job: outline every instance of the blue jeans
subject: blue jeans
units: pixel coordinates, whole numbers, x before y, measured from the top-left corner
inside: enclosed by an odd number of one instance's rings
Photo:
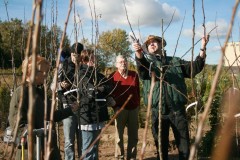
[[[64,146],[65,156],[65,160],[75,160],[75,152],[74,148],[75,142],[75,134],[77,138],[78,156],[81,156],[81,132],[78,128],[78,120],[76,115],[73,115],[63,120],[63,127],[65,143]]]
[[[84,160],[98,160],[98,150],[99,140],[95,143],[93,147],[89,150],[89,152],[85,154],[88,148],[92,143],[98,136],[100,134],[101,130],[96,130],[90,131],[82,130],[82,153],[86,155],[84,156]]]

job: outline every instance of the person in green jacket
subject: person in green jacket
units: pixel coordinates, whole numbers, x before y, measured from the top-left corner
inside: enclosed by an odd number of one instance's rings
[[[26,131],[29,120],[28,119],[28,113],[30,105],[29,104],[29,98],[31,93],[29,93],[29,83],[32,83],[31,77],[32,71],[32,56],[30,56],[27,62],[26,58],[23,62],[22,69],[27,67],[26,76],[26,83],[25,87],[22,85],[18,86],[13,93],[10,103],[9,114],[8,118],[11,129],[13,130],[16,126],[17,117],[18,113],[19,103],[22,102],[20,114],[20,120],[18,130],[18,140],[22,137],[24,132]],[[49,99],[46,100],[47,104],[46,108],[45,106],[45,102],[44,89],[43,85],[44,81],[47,77],[50,68],[50,64],[44,57],[38,56],[36,58],[36,71],[35,80],[33,84],[33,87],[35,91],[34,103],[33,118],[32,120],[33,124],[33,129],[38,130],[44,128],[44,120],[50,121],[51,103]],[[78,109],[77,103],[75,103],[69,107],[65,109],[57,110],[54,112],[54,116],[53,118],[54,122],[58,122],[74,114]],[[52,136],[53,136],[51,146],[50,160],[61,160],[60,153],[57,144],[57,138],[55,129],[53,129]],[[21,152],[20,147],[17,151],[14,160],[21,160]],[[44,152],[44,139],[42,138],[41,147]],[[25,148],[24,159],[27,159],[27,148]],[[45,108],[47,114],[45,120]],[[23,95],[21,93],[23,89]],[[43,137],[46,135],[41,135]],[[35,152],[33,155],[35,156]]]
[[[185,78],[189,78],[193,77],[200,72],[203,68],[205,64],[206,52],[206,46],[208,42],[208,37],[203,37],[201,46],[200,53],[193,62],[191,67],[191,62],[183,60],[177,57],[169,56],[166,55],[166,51],[164,49],[167,43],[164,39],[158,36],[153,35],[149,35],[147,39],[143,45],[141,45],[137,42],[133,43],[133,49],[134,47],[139,76],[143,83],[143,91],[144,101],[145,105],[148,105],[148,96],[150,91],[151,81],[151,77],[154,76],[155,80],[151,102],[152,120],[152,132],[155,143],[157,150],[157,159],[159,160],[159,148],[158,135],[159,117],[161,117],[161,148],[162,156],[163,160],[168,160],[169,132],[170,127],[172,128],[176,143],[179,153],[179,160],[187,160],[189,156],[190,148],[190,142],[188,124],[186,116],[185,107],[188,101],[187,98],[187,89],[185,81]],[[163,81],[161,87],[160,81],[160,77]],[[161,114],[159,116],[159,108]],[[161,96],[161,102],[160,99],[160,94]]]

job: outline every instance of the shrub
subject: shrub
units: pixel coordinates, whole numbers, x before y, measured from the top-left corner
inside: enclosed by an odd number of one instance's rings
[[[11,97],[10,94],[10,90],[5,86],[1,87],[0,88],[0,111],[1,115],[0,119],[1,125],[2,128],[4,123],[5,124],[7,123],[7,119],[9,111],[9,106]],[[6,127],[6,125],[3,126]]]

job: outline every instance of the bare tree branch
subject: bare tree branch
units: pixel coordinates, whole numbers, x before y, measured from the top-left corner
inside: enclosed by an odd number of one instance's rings
[[[206,104],[205,109],[203,113],[202,117],[198,125],[198,127],[196,135],[195,141],[191,148],[189,160],[193,160],[195,154],[197,150],[202,137],[203,132],[203,128],[205,124],[204,123],[208,114],[212,101],[214,96],[215,90],[217,86],[219,77],[222,69],[222,66],[224,58],[226,46],[230,36],[230,34],[232,31],[232,29],[234,22],[235,17],[239,3],[239,0],[237,0],[234,6],[232,13],[231,22],[229,28],[224,45],[224,46],[222,49],[222,53],[220,61],[217,67],[217,70],[215,75],[214,78],[210,92],[209,97]]]

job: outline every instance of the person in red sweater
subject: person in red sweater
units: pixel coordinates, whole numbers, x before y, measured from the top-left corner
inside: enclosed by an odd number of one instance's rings
[[[117,71],[113,72],[109,77],[109,79],[113,85],[113,90],[112,95],[116,102],[116,104],[113,108],[115,113],[120,109],[131,94],[132,94],[132,97],[125,107],[118,116],[115,120],[115,124],[116,132],[115,141],[116,145],[115,150],[115,159],[124,159],[124,144],[123,137],[124,129],[127,125],[128,130],[127,131],[128,138],[127,153],[127,160],[136,159],[137,152],[138,134],[138,117],[140,102],[140,98],[139,79],[138,74],[134,71],[128,69],[128,64],[127,60],[124,56],[120,55],[116,57],[116,65]]]

